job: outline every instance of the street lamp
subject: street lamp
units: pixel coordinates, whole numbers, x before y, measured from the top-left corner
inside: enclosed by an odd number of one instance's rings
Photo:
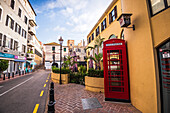
[[[60,37],[59,41],[60,45],[60,79],[59,84],[62,84],[61,75],[61,68],[62,56],[62,46],[63,40],[61,36]]]

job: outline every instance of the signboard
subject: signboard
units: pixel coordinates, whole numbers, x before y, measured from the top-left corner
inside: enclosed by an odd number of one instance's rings
[[[115,46],[122,45],[122,43],[114,43],[110,44],[106,44],[106,46]]]
[[[163,58],[170,58],[170,53],[166,52],[165,52],[162,54]]]
[[[14,58],[14,55],[5,53],[1,53],[0,51],[0,57],[10,58]]]
[[[126,27],[130,25],[131,23],[131,21],[130,16],[133,14],[121,14],[121,16],[116,20],[119,21],[121,27]]]
[[[16,54],[14,58],[17,59],[26,60],[26,57],[22,56],[16,56]]]

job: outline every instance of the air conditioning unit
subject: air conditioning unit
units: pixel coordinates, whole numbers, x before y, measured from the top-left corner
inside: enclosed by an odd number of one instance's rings
[[[25,56],[25,53],[24,52],[20,52],[20,56]]]

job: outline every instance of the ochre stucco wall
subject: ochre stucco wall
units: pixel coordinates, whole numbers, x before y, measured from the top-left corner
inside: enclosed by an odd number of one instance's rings
[[[150,23],[149,10],[147,9],[147,5],[146,0],[122,0],[122,12],[125,13],[131,13],[133,14],[131,18],[132,24],[134,24],[136,28],[135,32],[134,30],[125,28],[125,32],[124,33],[125,39],[127,42],[128,57],[129,65],[129,69],[130,89],[130,93],[131,103],[137,108],[144,113],[157,113],[157,97],[155,67],[153,48],[152,36]]]
[[[170,38],[170,8],[152,17],[151,20],[152,30],[154,43],[154,47],[156,47],[163,43],[165,41]]]

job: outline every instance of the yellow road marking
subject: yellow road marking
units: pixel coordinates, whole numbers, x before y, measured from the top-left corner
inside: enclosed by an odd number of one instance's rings
[[[48,80],[45,81],[48,82]]]
[[[37,113],[39,105],[40,104],[36,104],[35,108],[34,109],[33,113]]]
[[[44,91],[42,90],[40,94],[40,96],[43,96]]]
[[[44,87],[46,87],[46,84],[44,84]]]

